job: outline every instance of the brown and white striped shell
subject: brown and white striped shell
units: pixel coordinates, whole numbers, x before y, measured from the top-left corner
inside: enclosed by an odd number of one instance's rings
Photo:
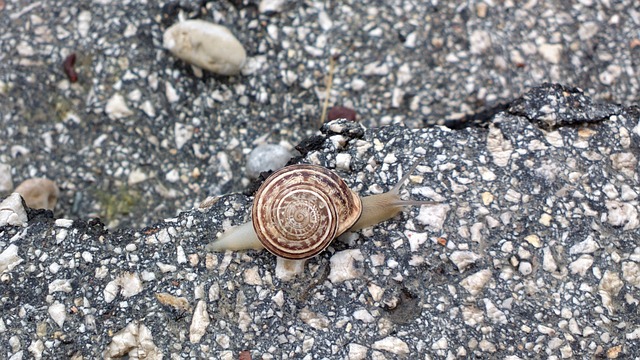
[[[291,165],[278,170],[268,177],[256,193],[252,211],[253,226],[259,240],[268,251],[278,256],[289,259],[304,259],[312,257],[324,250],[335,238],[348,230],[360,217],[362,210],[361,200],[337,174],[323,167],[312,165]]]

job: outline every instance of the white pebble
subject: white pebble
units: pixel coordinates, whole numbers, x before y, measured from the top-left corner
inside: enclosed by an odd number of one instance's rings
[[[540,54],[546,61],[551,63],[556,64],[560,63],[562,55],[563,48],[561,44],[546,44],[546,43],[539,46],[538,50]]]
[[[390,336],[378,341],[373,344],[373,349],[379,350],[383,350],[394,354],[401,355],[405,355],[409,354],[409,348],[407,343],[396,337]]]
[[[259,4],[259,12],[261,13],[278,12],[282,11],[283,7],[286,2],[286,0],[261,0]]]
[[[66,279],[57,279],[53,281],[48,285],[48,290],[49,294],[51,294],[55,292],[61,292],[68,293],[72,291],[73,290],[71,284],[70,280]]]
[[[62,328],[65,320],[66,320],[66,311],[65,306],[57,301],[56,301],[51,305],[49,306],[48,311],[48,312],[50,316],[59,327]]]
[[[361,270],[356,266],[355,261],[363,261],[364,257],[359,249],[351,249],[337,252],[330,258],[330,272],[328,278],[333,283],[337,283],[356,278],[361,275]]]
[[[110,119],[114,120],[124,118],[133,115],[133,112],[129,108],[126,103],[124,97],[118,93],[115,93],[107,102],[105,108],[105,112]]]
[[[491,278],[492,274],[489,269],[484,269],[473,274],[464,279],[459,284],[468,291],[472,296],[476,296],[480,293]]]
[[[569,264],[569,269],[572,274],[578,274],[583,277],[586,273],[586,272],[592,265],[594,261],[592,256],[588,255],[582,255],[581,257]]]
[[[336,168],[338,169],[347,171],[350,170],[351,155],[347,153],[340,153],[336,155]]]
[[[8,225],[17,226],[26,226],[28,219],[25,209],[22,204],[22,199],[19,193],[13,193],[10,195],[0,203],[0,227]]]
[[[177,149],[181,149],[184,145],[186,143],[191,139],[194,133],[194,128],[193,126],[176,122],[174,126],[174,132],[176,147]]]
[[[166,30],[163,36],[163,46],[170,51],[177,57],[191,64],[212,72],[223,75],[234,75],[239,73],[246,60],[246,52],[242,45],[237,39],[226,27],[201,20],[185,20],[175,24]]]
[[[18,248],[15,244],[11,244],[0,253],[0,275],[6,270],[12,270],[16,266],[21,263],[23,259],[18,256]]]
[[[470,251],[453,251],[449,257],[449,258],[456,266],[461,273],[470,265],[474,263],[481,258],[479,255]]]
[[[198,343],[206,332],[206,329],[210,323],[210,319],[208,314],[206,301],[200,300],[197,304],[193,314],[192,320],[189,331],[189,339],[191,343]]]
[[[287,149],[282,146],[274,144],[264,144],[258,146],[252,150],[247,159],[246,172],[248,177],[254,179],[258,177],[262,171],[276,170],[286,165],[287,162],[291,159],[292,155]]]

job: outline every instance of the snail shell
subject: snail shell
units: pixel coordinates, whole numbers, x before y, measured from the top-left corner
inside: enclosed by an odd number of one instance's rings
[[[256,193],[252,214],[252,223],[258,239],[268,251],[278,256],[289,259],[303,259],[312,257],[323,251],[335,238],[350,229],[360,217],[362,212],[362,201],[336,173],[319,166],[303,164],[288,166],[277,171],[268,177]]]

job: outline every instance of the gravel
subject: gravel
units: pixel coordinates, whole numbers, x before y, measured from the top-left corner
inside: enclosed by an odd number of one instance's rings
[[[145,2],[0,1],[0,160],[2,197],[27,178],[53,179],[61,190],[55,211],[31,210],[12,195],[0,205],[0,340],[3,358],[136,358],[142,351],[150,358],[307,358],[495,357],[512,359],[589,357],[630,358],[639,352],[640,321],[638,317],[640,266],[638,199],[639,83],[640,13],[633,2],[543,2],[457,5],[449,2],[313,2],[259,1],[145,3]],[[204,246],[229,227],[247,221],[252,183],[246,175],[247,155],[265,141],[301,152],[292,162],[314,163],[334,169],[362,196],[389,190],[416,161],[420,163],[403,191],[405,197],[437,201],[436,205],[408,208],[400,217],[341,239],[304,266],[280,277],[276,259],[265,252],[206,254]],[[162,34],[181,17],[202,19],[227,26],[248,52],[241,76],[224,76],[198,71],[162,48]],[[328,105],[355,109],[359,123],[340,121],[324,125],[320,115],[328,94]]]

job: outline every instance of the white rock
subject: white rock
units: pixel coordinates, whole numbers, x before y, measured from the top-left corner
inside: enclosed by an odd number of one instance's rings
[[[578,274],[581,276],[585,276],[586,272],[592,265],[594,261],[593,257],[589,255],[582,255],[581,257],[574,261],[569,265],[569,269],[572,274]]]
[[[13,188],[13,183],[11,175],[11,166],[8,164],[0,163],[0,194],[2,194],[10,192]]]
[[[623,230],[632,230],[638,228],[640,225],[640,219],[636,207],[629,203],[624,203],[617,201],[606,201],[605,204],[608,210],[607,219],[608,223],[614,226],[623,226]]]
[[[511,155],[513,151],[513,146],[509,140],[505,138],[500,129],[494,126],[490,126],[489,131],[487,138],[486,146],[493,159],[493,163],[498,166],[503,167],[507,166],[509,162]]]
[[[518,269],[521,274],[526,276],[532,273],[532,265],[531,263],[527,261],[524,261],[519,264]]]
[[[353,314],[354,319],[355,319],[368,323],[375,321],[375,318],[365,309],[358,309],[360,310],[356,310]]]
[[[280,145],[274,144],[262,144],[253,149],[248,156],[246,168],[247,176],[252,179],[255,179],[263,172],[271,170],[276,170],[286,165],[287,162],[292,158],[292,154],[287,149]]]
[[[36,340],[31,343],[28,348],[28,351],[32,354],[34,359],[38,360],[42,359],[42,354],[44,350],[44,343],[40,340]]]
[[[277,257],[276,262],[275,274],[277,278],[283,281],[289,281],[293,279],[298,275],[303,273],[304,271],[305,260],[291,260]]]
[[[55,292],[63,292],[68,293],[72,291],[73,290],[71,284],[70,280],[66,279],[56,279],[49,284],[48,289],[49,294],[51,294]]]
[[[348,350],[348,360],[362,360],[366,359],[368,349],[364,346],[356,343],[352,343],[348,345],[349,352]]]
[[[488,299],[484,299],[485,309],[487,317],[493,322],[497,324],[507,324],[507,318],[505,314],[499,309]]]
[[[163,36],[163,46],[170,51],[177,57],[191,64],[212,72],[223,75],[234,75],[239,73],[246,60],[246,52],[242,45],[237,39],[226,27],[201,20],[187,20],[176,23],[166,30]]]
[[[490,48],[492,44],[490,33],[484,30],[476,30],[469,36],[470,48],[470,52],[473,54],[482,54],[486,52]]]
[[[176,90],[169,82],[165,83],[165,95],[167,99],[170,103],[174,103],[178,101],[180,98]]]
[[[540,54],[546,61],[551,63],[556,64],[560,63],[562,55],[563,48],[561,44],[546,44],[546,43],[539,46],[538,50]]]
[[[194,133],[194,126],[176,122],[174,126],[174,132],[176,147],[177,149],[181,149],[184,145],[186,143],[191,139]]]
[[[369,283],[368,288],[368,290],[371,295],[373,300],[377,302],[381,300],[385,290],[381,287],[374,283]]]
[[[66,320],[66,311],[65,306],[57,301],[56,301],[51,305],[50,305],[48,309],[48,313],[50,316],[59,327],[62,328],[65,320]]]
[[[114,335],[111,341],[103,353],[103,358],[110,360],[124,357],[126,355],[131,359],[141,359],[141,354],[144,354],[143,358],[149,360],[159,360],[163,359],[163,353],[157,348],[153,342],[153,338],[149,329],[143,324],[138,321],[133,321],[125,328]]]
[[[113,301],[117,295],[119,291],[118,282],[117,280],[113,280],[106,284],[104,291],[103,289],[103,294],[104,300],[107,304]]]
[[[569,251],[571,255],[584,253],[585,254],[593,253],[601,247],[598,244],[595,240],[593,240],[592,236],[588,236],[585,240],[571,247]]]
[[[244,271],[243,276],[244,282],[249,285],[257,286],[261,286],[262,285],[262,281],[259,270],[257,266],[248,269]]]
[[[301,320],[306,324],[315,329],[322,330],[327,329],[330,323],[329,319],[325,316],[312,311],[307,307],[301,309],[298,315]]]
[[[131,111],[127,105],[123,96],[116,92],[107,102],[105,108],[105,112],[110,119],[114,120],[124,118],[133,115],[133,111]]]
[[[476,296],[480,293],[491,278],[492,272],[488,269],[484,269],[473,274],[464,279],[459,284],[466,289],[472,296]]]
[[[448,347],[448,341],[446,337],[442,337],[436,341],[432,344],[431,349],[436,350],[446,350]]]
[[[0,253],[0,274],[4,273],[5,270],[12,270],[16,266],[24,260],[18,256],[18,248],[15,244],[11,244]]]
[[[330,258],[330,272],[328,278],[333,283],[337,283],[356,278],[361,276],[362,271],[355,265],[355,261],[363,262],[364,258],[360,250],[358,249],[350,249],[337,252]]]
[[[141,292],[143,288],[141,280],[137,273],[133,272],[126,272],[119,276],[118,281],[121,288],[120,294],[125,298],[131,297]]]
[[[623,279],[636,288],[640,288],[640,264],[632,262],[624,262],[622,265]]]
[[[22,196],[29,207],[35,209],[45,209],[54,210],[60,192],[56,183],[48,179],[42,178],[31,178],[22,182],[14,191]]]
[[[418,216],[416,218],[417,221],[422,224],[428,226],[429,230],[436,232],[442,230],[445,221],[447,217],[448,211],[450,210],[450,206],[446,204],[438,204],[436,205],[425,205],[421,206]]]
[[[481,258],[480,255],[474,253],[470,251],[453,251],[449,257],[449,258],[456,266],[461,273],[470,265],[474,263]]]
[[[8,225],[17,226],[26,226],[28,221],[26,211],[22,203],[22,197],[17,193],[13,193],[10,195],[0,203],[0,227]]]
[[[336,155],[336,168],[342,170],[349,171],[350,169],[351,158],[352,158],[350,154],[346,153],[340,153]]]
[[[286,3],[286,0],[261,0],[259,4],[259,13],[277,12],[281,12],[285,3]]]
[[[199,343],[202,337],[206,333],[206,329],[210,323],[210,319],[208,313],[206,303],[204,300],[200,300],[197,304],[195,310],[194,310],[189,332],[189,339],[191,343]]]
[[[77,28],[78,32],[82,38],[86,38],[90,34],[89,33],[92,17],[91,11],[85,10],[78,15],[78,23]]]
[[[129,175],[128,178],[128,185],[134,185],[146,181],[149,177],[142,169],[138,168],[132,170]]]
[[[409,354],[409,348],[407,343],[396,337],[390,336],[380,340],[376,341],[373,345],[373,349],[386,351],[398,355],[405,355]]]
[[[613,298],[617,296],[624,284],[620,279],[618,273],[607,270],[603,276],[599,284],[598,289],[598,293],[601,297],[602,301],[604,307],[608,310],[609,314],[613,314],[614,312]]]
[[[554,272],[558,270],[557,264],[549,247],[545,247],[543,250],[543,270],[544,270],[548,272]]]

